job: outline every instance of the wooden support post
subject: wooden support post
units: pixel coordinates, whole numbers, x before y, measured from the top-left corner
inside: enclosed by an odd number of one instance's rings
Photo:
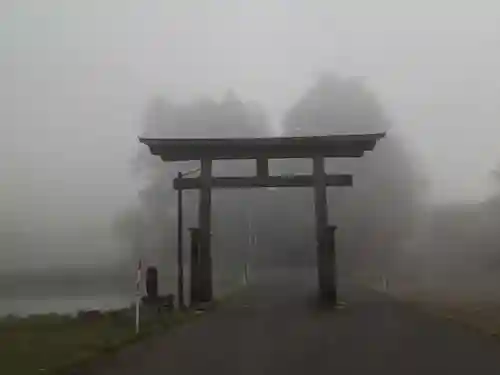
[[[269,168],[268,159],[266,158],[260,158],[256,159],[257,172],[257,176],[260,178],[268,178],[269,176]]]
[[[200,243],[199,228],[190,228],[191,249],[190,268],[190,306],[196,306],[200,301]]]
[[[328,250],[326,234],[328,222],[327,197],[326,192],[326,177],[324,165],[324,156],[315,156],[313,159],[313,173],[314,185],[315,205],[316,227],[317,257],[317,266],[319,289],[319,296],[322,302],[334,302],[335,298],[334,269],[332,259],[328,254]]]
[[[199,205],[199,218],[200,240],[200,298],[201,302],[210,302],[213,298],[212,275],[211,241],[211,189],[212,167],[212,159],[202,159],[201,162],[201,175],[200,173],[201,183]]]

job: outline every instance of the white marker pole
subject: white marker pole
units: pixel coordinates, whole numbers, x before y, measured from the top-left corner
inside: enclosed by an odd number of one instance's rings
[[[243,282],[244,286],[247,286],[248,284],[248,263],[245,263],[244,268],[244,273]]]
[[[135,313],[136,317],[135,322],[136,334],[138,334],[140,330],[140,297],[141,299],[140,290],[141,277],[142,265],[142,261],[143,260],[139,259],[137,268],[136,285],[136,309]]]

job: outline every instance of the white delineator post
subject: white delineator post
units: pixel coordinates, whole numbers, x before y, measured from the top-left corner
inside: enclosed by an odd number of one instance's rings
[[[137,267],[136,286],[136,301],[135,322],[136,334],[138,334],[140,330],[140,301],[141,297],[140,288],[141,279],[142,267],[142,261],[143,260],[139,259]]]
[[[383,284],[384,292],[388,292],[388,288],[389,286],[387,277],[383,276],[382,279],[383,277]]]

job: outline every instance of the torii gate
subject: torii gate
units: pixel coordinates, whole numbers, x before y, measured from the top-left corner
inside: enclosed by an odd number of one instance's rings
[[[148,146],[152,155],[160,156],[163,161],[186,161],[199,160],[201,165],[200,177],[175,179],[174,186],[175,190],[196,189],[200,191],[199,207],[200,265],[200,293],[199,298],[201,302],[208,302],[213,299],[211,245],[211,188],[301,187],[314,187],[316,226],[317,267],[320,299],[326,302],[336,302],[335,262],[333,249],[329,247],[328,216],[326,186],[352,186],[353,180],[352,175],[340,174],[329,175],[325,173],[325,158],[349,158],[362,157],[366,151],[373,151],[378,140],[384,137],[385,133],[375,134],[339,135],[304,137],[246,138],[167,139],[153,138],[139,138],[140,142]],[[256,159],[256,177],[212,177],[212,161],[217,160]],[[313,160],[313,175],[273,176],[269,175],[268,159],[287,159],[290,158],[309,158]]]

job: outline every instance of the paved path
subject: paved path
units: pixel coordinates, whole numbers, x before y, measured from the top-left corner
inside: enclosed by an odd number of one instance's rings
[[[371,374],[479,375],[500,374],[500,342],[476,333],[455,323],[425,315],[408,306],[392,301],[381,294],[350,289],[343,293],[347,308],[334,312],[321,312],[311,306],[307,287],[301,284],[295,287],[275,285],[269,288],[253,287],[221,309],[203,318],[169,333],[127,349],[85,374],[92,375],[215,374],[219,375],[260,374],[286,375],[340,374],[344,375]]]

